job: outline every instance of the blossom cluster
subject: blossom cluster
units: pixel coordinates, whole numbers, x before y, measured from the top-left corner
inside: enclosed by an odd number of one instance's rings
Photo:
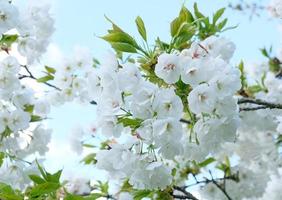
[[[268,9],[271,15],[276,18],[282,18],[282,4],[281,0],[274,0],[270,1],[270,2],[268,6]]]
[[[50,140],[50,134],[51,130],[45,127],[40,121],[46,117],[50,110],[50,106],[42,94],[37,94],[31,86],[24,80],[29,69],[26,64],[30,64],[35,63],[45,51],[50,37],[54,30],[53,26],[54,22],[49,13],[49,7],[32,4],[26,8],[19,8],[12,3],[6,0],[0,0],[0,33],[2,36],[1,40],[7,36],[12,35],[16,35],[16,41],[10,47],[5,40],[1,50],[0,73],[0,131],[1,139],[0,151],[5,153],[4,163],[5,167],[0,168],[0,181],[13,184],[16,187],[25,187],[26,182],[29,182],[27,174],[36,168],[34,164],[27,166],[23,160],[31,155],[37,154],[43,156],[48,150],[47,144]]]
[[[264,63],[254,67],[244,68],[242,62],[239,67],[232,65],[230,61],[235,50],[235,44],[224,37],[212,36],[208,32],[199,38],[193,37],[184,48],[173,48],[173,42],[166,47],[156,46],[153,52],[143,50],[133,39],[113,23],[114,30],[106,38],[121,49],[128,51],[143,51],[145,58],[121,60],[113,53],[109,52],[99,66],[92,58],[88,50],[79,48],[74,51],[73,55],[66,58],[57,66],[45,66],[44,77],[36,78],[32,73],[39,60],[46,51],[55,26],[48,7],[35,2],[26,8],[19,8],[7,0],[0,0],[0,81],[0,182],[11,184],[17,188],[23,188],[31,182],[27,174],[37,174],[36,162],[27,160],[42,156],[47,152],[52,130],[45,127],[43,120],[48,117],[51,106],[73,101],[96,105],[96,122],[91,128],[92,136],[103,141],[99,150],[96,145],[84,144],[99,151],[92,153],[89,163],[94,163],[100,169],[107,171],[110,178],[116,180],[135,191],[165,191],[179,185],[187,184],[188,175],[192,174],[199,184],[196,176],[205,171],[208,164],[216,162],[214,172],[224,173],[224,188],[213,183],[217,180],[212,177],[212,181],[207,178],[203,181],[206,185],[198,190],[205,199],[226,199],[226,193],[238,200],[269,199],[278,200],[282,198],[279,186],[282,180],[281,162],[282,120],[282,112],[276,109],[270,110],[265,104],[255,107],[247,101],[241,108],[240,100],[257,100],[282,105],[281,88],[281,55],[273,58],[263,49],[263,54],[269,59],[268,63]],[[79,154],[83,151],[83,141],[86,131],[79,127],[72,130],[70,138],[71,148]],[[80,178],[65,185],[69,192],[84,195],[92,190],[87,180]],[[187,23],[189,11],[182,7],[179,17],[171,24],[180,33]],[[280,0],[273,0],[268,8],[274,17],[282,18],[282,8]],[[52,87],[51,91],[37,92],[29,82],[28,78]],[[139,17],[136,21],[139,32],[147,43],[146,31],[142,21]],[[133,199],[130,193],[121,190],[117,194],[120,199]],[[200,15],[199,21],[210,25],[195,6],[196,15]],[[224,11],[220,10],[214,14],[214,25]],[[117,46],[115,35],[128,45]],[[185,20],[181,27],[177,27],[181,20]],[[194,27],[192,22],[189,31],[193,32]],[[143,59],[151,61],[144,66]],[[173,33],[174,40],[179,35]],[[245,112],[247,108],[253,112]]]
[[[92,63],[92,59],[90,53],[88,49],[81,47],[76,47],[74,50],[73,55],[67,58],[62,58],[54,67],[55,71],[53,77],[54,75],[54,80],[51,82],[58,88],[50,92],[49,101],[50,99],[51,104],[56,106],[64,104],[66,102],[70,102],[76,100],[81,103],[89,103],[91,100],[91,93],[89,93],[90,89],[87,89],[92,86],[88,81],[90,75],[93,69]]]
[[[119,64],[114,55],[110,55],[105,63],[95,70],[92,86],[96,92],[94,99],[97,103],[97,130],[109,139],[114,139],[118,144],[110,145],[109,149],[98,152],[97,157],[97,166],[110,172],[111,176],[121,179],[129,179],[129,183],[135,188],[142,189],[163,189],[172,182],[171,167],[170,162],[174,160],[177,156],[181,156],[202,161],[211,153],[217,153],[223,143],[234,141],[239,120],[237,104],[234,94],[240,89],[240,70],[228,64],[236,46],[225,38],[210,37],[203,41],[193,43],[190,48],[177,53],[164,53],[159,55],[155,70],[156,76],[164,82],[160,85],[150,82],[139,66],[131,63]],[[192,115],[190,123],[194,123],[194,131],[181,123],[181,119],[188,114]],[[189,94],[183,97],[176,92],[179,83],[184,84]],[[132,137],[129,144],[123,137],[126,133]],[[188,141],[192,135],[196,135],[195,141]],[[193,151],[198,151],[197,155],[202,154],[199,158]]]
[[[252,112],[240,112],[240,126],[237,131],[236,143],[224,143],[221,155],[223,155],[236,160],[235,164],[232,169],[239,172],[239,182],[229,181],[226,182],[226,189],[232,198],[237,199],[251,200],[254,199],[270,199],[277,200],[281,198],[280,194],[277,189],[279,185],[277,181],[280,180],[281,168],[281,151],[279,148],[279,136],[282,132],[281,125],[281,110],[274,110],[267,109],[263,110],[255,110]],[[269,69],[271,63],[252,64],[246,68],[247,74],[246,80],[249,87],[259,83],[259,90],[254,93],[255,98],[279,104],[282,103],[281,95],[279,93],[282,84],[281,77]],[[203,196],[207,199],[223,199],[226,197],[219,192],[213,184],[208,184],[202,191]],[[281,59],[278,54],[278,59]]]

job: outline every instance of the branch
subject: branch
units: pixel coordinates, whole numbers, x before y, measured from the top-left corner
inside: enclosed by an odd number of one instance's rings
[[[251,111],[263,109],[282,109],[282,104],[277,104],[273,103],[258,99],[243,98],[238,100],[238,104],[249,104],[260,105],[256,107],[246,108],[240,108],[240,111]]]
[[[28,74],[29,75],[22,75],[18,78],[20,79],[29,78],[36,80],[37,80],[37,79],[28,68],[26,65],[22,65],[22,66],[26,71]],[[59,91],[61,91],[61,89],[54,85],[46,82],[42,83],[44,84],[55,89]]]
[[[227,192],[225,188],[226,187],[223,187],[214,179],[210,170],[209,171],[211,178],[211,182],[215,185],[216,185],[217,188],[222,191],[222,193],[226,196],[228,200],[232,200],[232,199]]]
[[[182,119],[184,118],[180,119],[180,122],[188,124],[191,124],[191,121],[190,120]]]
[[[175,194],[171,195],[175,198],[180,199],[188,199],[189,200],[189,198],[185,196],[181,195],[173,195]],[[198,200],[197,198],[196,200]]]
[[[197,200],[200,200],[194,196],[190,193],[185,190],[185,187],[174,186],[173,188],[178,191],[182,192],[184,195],[185,196],[177,195],[173,195],[173,197],[181,199]]]
[[[207,177],[205,180],[201,180],[201,181],[196,180],[196,182],[192,184],[191,184],[183,187],[186,188],[187,188],[195,186],[201,184],[207,184],[212,182],[212,181],[211,179],[207,179]],[[213,179],[213,180],[218,182],[218,181],[222,181],[229,180],[237,181],[237,178],[234,176],[225,176],[227,177]]]
[[[267,108],[266,106],[256,106],[258,107],[253,107],[241,108],[239,109],[240,113],[242,111],[252,111],[264,109],[268,109]]]
[[[190,120],[182,119],[184,118],[180,119],[180,122],[188,124],[191,124],[191,121]],[[93,101],[88,102],[93,105],[97,105],[97,102],[93,100]]]

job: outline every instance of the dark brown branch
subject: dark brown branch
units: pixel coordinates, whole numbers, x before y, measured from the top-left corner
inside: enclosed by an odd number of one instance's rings
[[[232,199],[227,192],[224,186],[223,188],[213,177],[211,171],[209,171],[211,178],[211,182],[225,195],[228,200],[232,200]]]
[[[185,190],[185,187],[174,186],[173,188],[178,191],[182,192],[182,193],[185,195],[181,197],[187,197],[182,199],[196,200],[200,200],[194,196],[190,193]],[[181,198],[175,196],[180,196],[178,195],[173,195],[173,197],[181,199]]]
[[[191,121],[187,120],[182,118],[181,120],[180,118],[180,122],[188,124],[191,124]],[[93,101],[88,102],[93,105],[97,105],[97,102],[93,100]]]
[[[192,184],[185,186],[182,188],[187,188],[195,186],[201,184],[207,184],[212,182],[212,180],[210,179],[205,178],[205,180],[197,180],[196,176],[194,176],[196,182]],[[214,178],[213,180],[218,182],[221,181],[231,180],[237,182],[238,180],[238,175],[236,174],[232,174],[234,175],[227,176],[220,178]]]
[[[191,124],[191,121],[190,120],[182,119],[184,118],[180,119],[180,122],[188,124]]]
[[[171,196],[177,199],[188,199],[188,200],[190,199],[186,196],[182,195],[176,195],[174,194]],[[197,198],[197,200],[198,200],[198,199]]]
[[[277,104],[273,103],[258,99],[243,98],[238,100],[238,104],[249,104],[258,105],[260,106],[252,107],[240,108],[240,111],[251,111],[263,109],[282,109],[282,104]]]
[[[240,112],[243,111],[252,111],[264,109],[268,109],[267,108],[266,106],[258,106],[256,107],[252,107],[240,108],[239,112],[240,110]]]
[[[20,75],[19,79],[29,78],[32,79],[37,80],[37,79],[28,68],[26,65],[22,65],[22,66],[26,71],[28,74],[29,75]],[[47,82],[42,83],[57,90],[61,91],[61,89],[54,85]]]

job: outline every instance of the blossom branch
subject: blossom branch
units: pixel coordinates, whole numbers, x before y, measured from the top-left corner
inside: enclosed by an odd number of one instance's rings
[[[227,192],[225,187],[225,183],[224,185],[219,184],[213,177],[211,172],[209,169],[210,177],[211,175],[211,180],[210,181],[224,194],[228,200],[232,200],[232,199]],[[225,176],[224,179],[225,181]]]
[[[26,65],[22,65],[23,68],[25,69],[28,74],[29,75],[22,75],[18,78],[20,79],[29,78],[36,80],[37,80],[37,79],[28,68]],[[54,85],[47,82],[44,82],[44,84],[57,90],[61,91],[61,89]]]
[[[238,100],[238,104],[249,104],[260,105],[256,107],[246,108],[240,108],[240,111],[250,111],[262,109],[282,109],[282,104],[277,104],[273,103],[258,99],[243,98]]]
[[[188,124],[191,124],[191,121],[186,119],[181,118],[180,121],[180,122]],[[90,104],[95,105],[97,105],[97,102],[93,100],[94,101],[90,101]]]
[[[173,195],[174,198],[183,199],[198,200],[199,200],[199,199],[195,197],[195,196],[190,193],[186,191],[185,187],[174,186],[173,188],[178,191],[182,192],[184,194],[183,196],[181,195]]]
[[[192,199],[188,197],[183,195],[171,195],[175,198],[178,199],[189,199],[187,200],[191,199],[190,200]],[[194,200],[199,200],[197,198]]]
[[[226,196],[228,200],[232,200],[232,199],[227,192],[225,188],[225,184],[226,180],[232,180],[237,182],[238,180],[238,174],[239,173],[228,176],[225,176],[221,178],[213,178],[213,177],[210,170],[209,174],[210,172],[211,179],[206,178],[203,180],[198,180],[196,176],[194,174],[195,183],[181,187],[177,186],[174,186],[174,189],[183,193],[186,196],[175,197],[174,195],[175,198],[184,199],[193,199],[194,198],[194,200],[198,198],[195,197],[190,197],[191,193],[187,192],[187,188],[198,185],[203,184],[207,185],[207,184],[211,183],[215,185],[218,189],[222,191],[225,196]],[[182,198],[185,197],[187,198]]]

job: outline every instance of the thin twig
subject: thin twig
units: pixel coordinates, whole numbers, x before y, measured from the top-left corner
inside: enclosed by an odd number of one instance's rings
[[[28,78],[32,79],[37,80],[37,79],[28,68],[26,65],[22,65],[22,66],[26,71],[28,74],[29,75],[22,75],[18,78],[21,79]],[[54,85],[47,82],[42,83],[57,90],[61,91],[62,90],[58,87]]]
[[[216,182],[212,175],[211,171],[209,169],[209,171],[211,178],[211,182],[215,185],[216,185],[217,188],[222,191],[222,193],[226,196],[228,200],[232,200],[232,199],[229,195],[225,189],[226,188],[224,188],[220,185],[219,185],[217,181]]]
[[[188,199],[188,200],[190,199],[186,196],[182,195],[177,195],[173,194],[172,196],[177,199]],[[198,200],[198,199],[197,198],[197,200]]]
[[[190,120],[182,119],[184,118],[180,119],[180,122],[188,124],[191,124],[191,121]]]
[[[252,111],[264,109],[265,109],[269,108],[265,106],[258,106],[256,107],[251,107],[241,108],[239,109],[240,113],[242,111]]]
[[[191,124],[191,121],[190,120],[182,119],[184,118],[180,119],[180,122],[188,124]],[[97,105],[97,102],[93,100],[93,101],[88,102],[93,105]]]
[[[238,100],[238,104],[249,104],[260,105],[256,107],[252,107],[240,108],[240,111],[251,111],[263,109],[282,109],[282,104],[277,104],[273,103],[258,99],[243,98]]]
[[[173,188],[176,190],[181,192],[185,195],[186,199],[195,200],[199,200],[197,198],[190,193],[186,191],[184,187],[174,186]]]

